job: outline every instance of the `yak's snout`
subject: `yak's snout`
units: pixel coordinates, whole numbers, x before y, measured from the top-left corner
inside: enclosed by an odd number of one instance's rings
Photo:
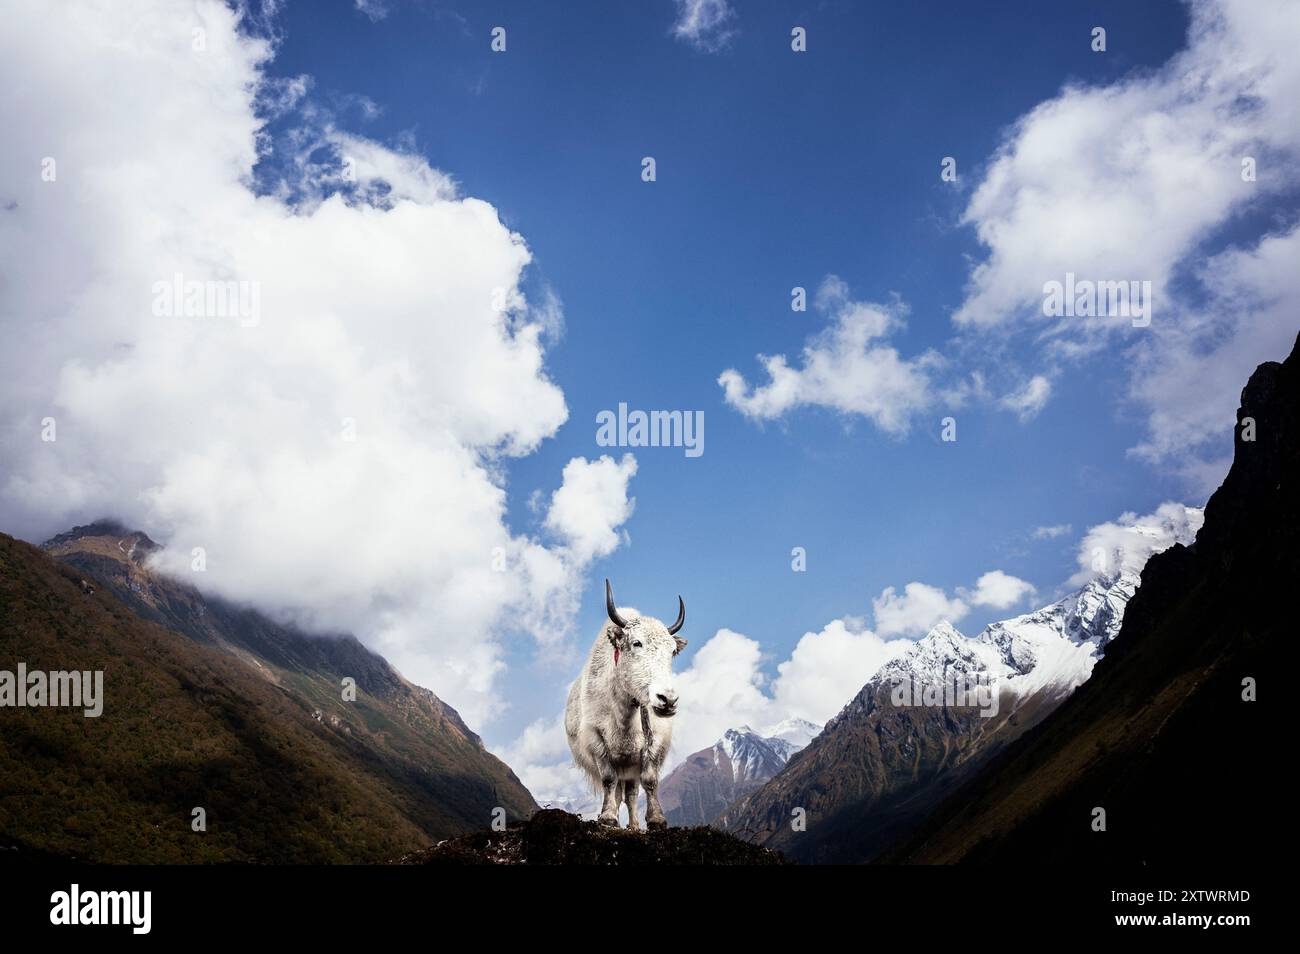
[[[652,709],[656,716],[667,718],[675,715],[678,699],[678,693],[673,688],[662,688],[652,693]]]

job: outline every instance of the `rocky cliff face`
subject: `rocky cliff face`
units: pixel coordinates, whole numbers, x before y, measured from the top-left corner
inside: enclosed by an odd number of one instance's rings
[[[1261,364],[1244,389],[1236,424],[1233,468],[1205,508],[1205,522],[1192,546],[1177,545],[1149,559],[1116,640],[1084,686],[942,805],[924,825],[887,855],[889,859],[915,862],[1078,863],[1230,863],[1276,838],[1291,810],[1282,800],[1291,787],[1279,743],[1288,664],[1281,647],[1293,638],[1291,594],[1300,575],[1300,355],[1294,350],[1284,363]]]

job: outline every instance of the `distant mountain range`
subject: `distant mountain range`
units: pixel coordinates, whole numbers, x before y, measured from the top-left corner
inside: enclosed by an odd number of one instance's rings
[[[1300,340],[1286,362],[1261,364],[1244,388],[1238,412],[1231,471],[1205,507],[1205,522],[1192,546],[1177,545],[1149,559],[1117,639],[1084,686],[941,805],[912,835],[888,853],[885,860],[928,863],[973,862],[1021,865],[1040,863],[1216,865],[1213,870],[1233,870],[1264,846],[1277,845],[1292,811],[1291,761],[1279,744],[1286,725],[1291,657],[1282,650],[1294,640],[1292,592],[1300,578]]]
[[[145,534],[108,522],[74,529],[47,542],[42,550],[0,534],[0,655],[25,662],[30,670],[104,670],[104,713],[91,720],[69,710],[7,709],[0,713],[0,845],[35,854],[102,862],[362,862],[386,859],[490,824],[498,807],[510,818],[528,817],[538,806],[512,771],[488,751],[455,711],[427,690],[412,684],[350,636],[315,637],[151,571],[147,557],[158,548]],[[205,809],[208,831],[200,834],[191,829],[193,808]],[[343,679],[355,679],[356,701],[343,699]]]
[[[712,746],[688,756],[661,782],[660,797],[670,825],[691,826],[708,824],[737,799],[756,789],[782,769],[792,754],[805,747],[820,730],[820,726],[802,719],[792,718],[758,732],[746,725],[730,729]]]
[[[767,783],[728,807],[716,821],[721,827],[802,861],[857,862],[872,859],[996,753],[1042,719],[1084,681],[1120,628],[1126,605],[1138,586],[1138,577],[1124,571],[1095,579],[1078,591],[1039,610],[989,625],[976,637],[968,638],[943,621],[901,655],[881,668],[812,742]],[[899,685],[934,688],[986,686],[990,701],[996,693],[996,707],[953,698],[954,705],[895,705],[892,696]],[[803,809],[806,827],[801,831],[790,824],[796,809]]]

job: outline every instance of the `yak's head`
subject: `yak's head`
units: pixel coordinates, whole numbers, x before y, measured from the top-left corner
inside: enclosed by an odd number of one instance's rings
[[[645,616],[625,618],[616,610],[610,585],[606,579],[607,614],[612,625],[605,629],[613,650],[613,680],[622,692],[660,717],[666,718],[675,715],[678,696],[673,684],[672,659],[687,646],[687,640],[676,635],[683,625],[685,616],[684,603],[679,595],[679,612],[677,621],[666,627],[660,620]]]

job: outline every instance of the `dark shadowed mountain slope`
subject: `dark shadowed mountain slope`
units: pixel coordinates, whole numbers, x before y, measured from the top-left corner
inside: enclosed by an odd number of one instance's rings
[[[1281,647],[1295,638],[1293,597],[1300,574],[1300,358],[1294,351],[1284,364],[1266,363],[1255,371],[1241,396],[1232,469],[1205,509],[1205,522],[1192,547],[1175,546],[1149,559],[1114,646],[1071,698],[946,802],[918,831],[888,857],[911,862],[1069,863],[1175,863],[1247,861],[1271,850],[1289,825],[1293,758],[1282,744],[1290,722],[1280,709],[1294,672]],[[1245,680],[1256,680],[1259,702],[1243,699]],[[1106,831],[1092,830],[1096,808],[1105,809]]]
[[[119,862],[198,861],[360,862],[381,860],[441,838],[481,828],[498,805],[514,818],[528,815],[536,806],[516,777],[434,695],[407,683],[382,660],[351,639],[314,639],[154,575],[139,560],[148,541],[103,524],[58,537],[48,546],[71,566],[29,545],[0,534],[0,669],[104,670],[104,714],[85,719],[80,710],[0,708],[0,845],[86,860]],[[358,680],[356,702],[344,702],[339,682],[346,675]],[[191,832],[192,808],[207,812],[208,832]]]

